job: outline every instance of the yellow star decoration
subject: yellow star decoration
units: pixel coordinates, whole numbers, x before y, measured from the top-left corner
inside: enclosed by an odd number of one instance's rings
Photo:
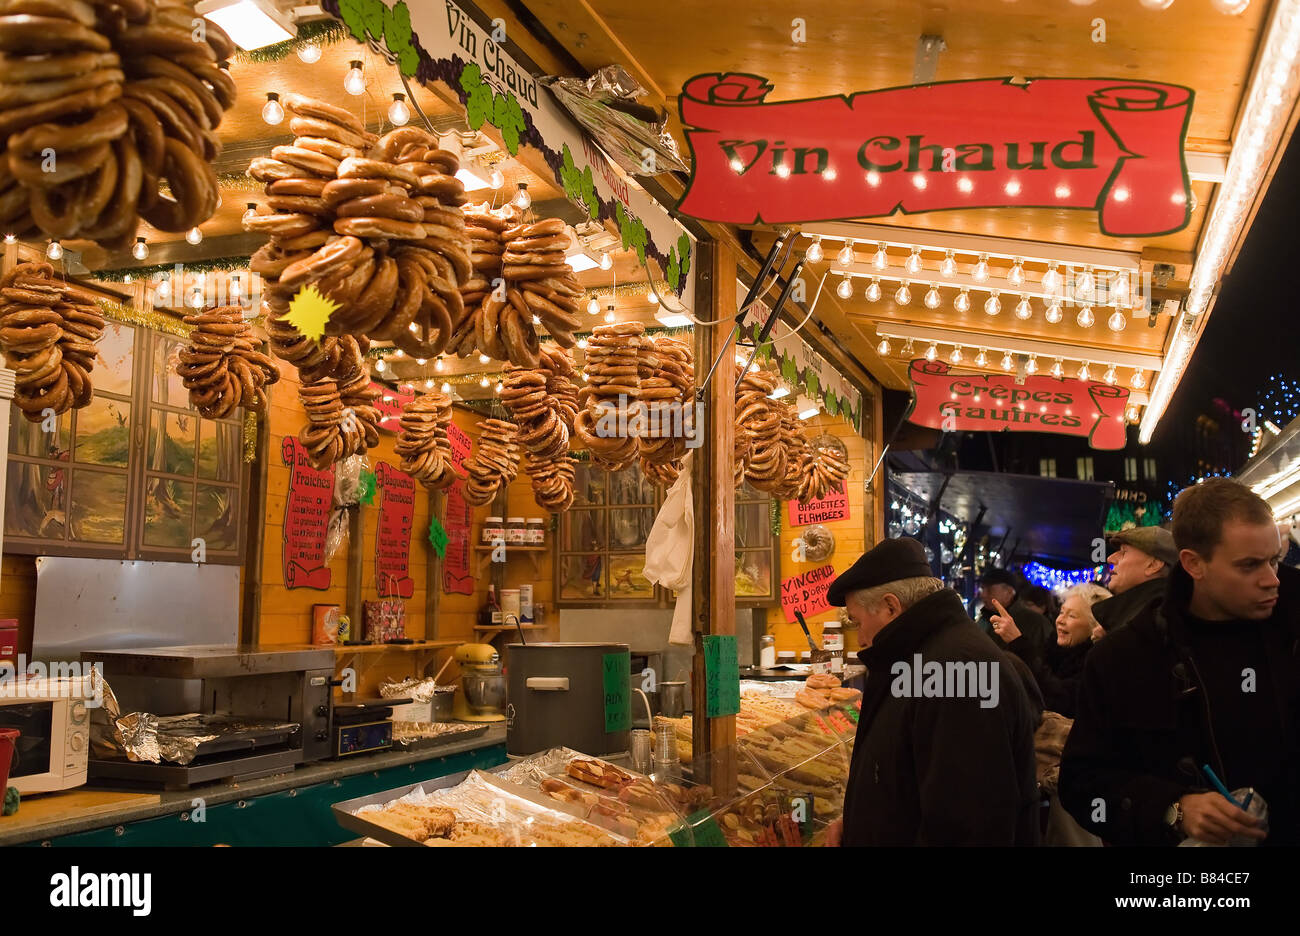
[[[314,284],[302,288],[290,302],[289,313],[284,317],[301,335],[319,343],[332,313],[339,307],[339,303],[322,295]]]

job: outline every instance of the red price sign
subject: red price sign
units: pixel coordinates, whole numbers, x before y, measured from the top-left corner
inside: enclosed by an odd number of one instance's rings
[[[394,389],[371,380],[371,389],[380,392],[374,404],[382,416],[378,428],[396,435],[400,430],[400,424],[399,420],[404,406],[415,399],[416,394],[412,388]]]
[[[826,611],[831,607],[826,597],[830,585],[836,576],[833,565],[828,564],[799,575],[784,579],[781,583],[781,601],[787,622],[795,621],[795,610],[799,611],[806,617]]]
[[[414,582],[409,573],[409,547],[414,515],[415,479],[386,463],[380,462],[376,470],[377,481],[382,493],[376,536],[376,587],[380,597],[395,596],[410,598],[413,594]]]
[[[282,459],[291,471],[283,528],[284,541],[282,555],[285,588],[303,587],[324,590],[330,587],[331,572],[324,560],[325,542],[334,489],[334,468],[324,471],[316,469],[308,462],[306,451],[295,436],[286,436],[282,443]]]
[[[465,477],[464,463],[470,456],[472,449],[472,441],[469,435],[453,423],[448,425],[447,432],[448,440],[451,446],[452,454],[452,466],[457,475]]]
[[[851,515],[845,482],[840,482],[822,498],[810,502],[788,501],[790,524],[794,526],[824,523],[848,519]]]

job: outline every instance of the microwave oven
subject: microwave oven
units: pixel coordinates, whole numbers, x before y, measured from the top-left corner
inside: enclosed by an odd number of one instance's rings
[[[24,794],[57,791],[82,785],[86,782],[90,737],[90,715],[87,704],[89,697],[82,679],[54,679],[0,682],[0,727],[19,730],[12,759],[8,784]]]

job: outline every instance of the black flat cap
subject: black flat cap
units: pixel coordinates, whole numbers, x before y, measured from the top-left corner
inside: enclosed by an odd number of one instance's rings
[[[1017,584],[1016,580],[1010,572],[1001,568],[990,568],[983,573],[979,578],[979,583],[983,585],[1005,585],[1015,588]]]
[[[918,541],[909,537],[886,539],[861,556],[849,569],[834,580],[827,592],[827,600],[831,606],[844,606],[850,592],[909,578],[930,577],[934,574],[925,556],[924,549]]]

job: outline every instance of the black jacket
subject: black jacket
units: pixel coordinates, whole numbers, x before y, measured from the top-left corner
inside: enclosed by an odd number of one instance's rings
[[[1153,604],[1162,600],[1168,586],[1168,576],[1147,581],[1128,590],[1098,602],[1092,606],[1092,614],[1108,635],[1127,625],[1139,614]]]
[[[1037,719],[1015,665],[977,629],[954,591],[946,588],[919,601],[882,630],[859,657],[869,669],[845,798],[843,845],[850,846],[1035,845],[1039,842],[1038,805],[1033,738]],[[997,688],[997,705],[985,708],[974,691],[961,698],[908,697],[915,685],[894,668],[897,662],[913,667],[919,654],[923,671],[928,663],[965,663],[984,666],[984,689]]]
[[[1208,704],[1195,661],[1186,645],[1184,617],[1192,592],[1192,579],[1179,567],[1172,571],[1164,599],[1148,607],[1127,626],[1099,641],[1088,657],[1080,690],[1078,713],[1061,759],[1060,797],[1067,810],[1084,827],[1113,845],[1175,845],[1179,837],[1163,822],[1166,809],[1184,794],[1207,791],[1195,767],[1209,763],[1220,776],[1226,775],[1209,726]],[[1271,672],[1281,728],[1277,746],[1291,798],[1290,802],[1270,802],[1270,833],[1266,844],[1300,844],[1296,801],[1300,785],[1300,576],[1300,572],[1282,567],[1278,603],[1263,629],[1266,661]],[[1094,821],[1104,808],[1105,821]]]
[[[1077,696],[1086,658],[1093,645],[1090,639],[1079,645],[1062,648],[1053,641],[1045,650],[1036,647],[1022,636],[1015,639],[1008,645],[1008,649],[1022,659],[1029,668],[1042,695],[1046,709],[1071,718],[1075,717],[1077,706]]]

